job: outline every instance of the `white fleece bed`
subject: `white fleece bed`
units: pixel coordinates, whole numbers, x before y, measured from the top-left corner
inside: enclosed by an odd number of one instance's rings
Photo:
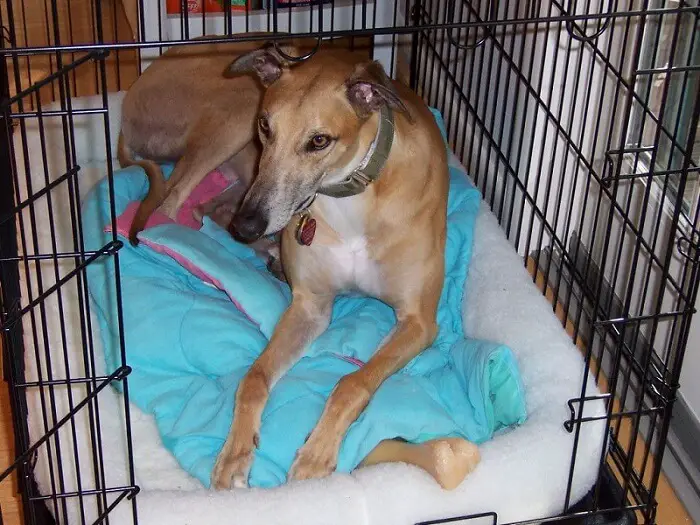
[[[455,491],[445,492],[424,471],[400,463],[361,469],[350,475],[334,475],[327,479],[296,483],[270,490],[250,489],[218,493],[207,490],[182,470],[162,444],[151,417],[130,406],[136,483],[142,489],[137,498],[139,524],[145,525],[246,524],[363,525],[410,525],[420,521],[486,512],[497,512],[500,524],[555,515],[563,508],[574,438],[562,425],[570,417],[567,401],[579,395],[584,372],[584,360],[553,314],[551,306],[536,287],[485,203],[478,218],[463,314],[468,335],[509,344],[518,357],[526,393],[528,418],[525,424],[480,446],[482,463]],[[106,487],[128,486],[128,466],[126,461],[123,398],[108,386],[98,396]],[[88,411],[84,409],[74,418],[79,468],[75,458],[72,426],[67,424],[59,431],[65,492],[77,490],[76,471],[80,468],[83,491],[95,488]],[[81,195],[85,195],[92,185],[105,175],[106,149],[101,115],[75,116],[76,144]],[[605,427],[604,421],[582,424],[572,491],[572,502],[581,499],[595,482]],[[61,288],[65,325],[65,337],[70,377],[83,377],[85,368],[79,314],[77,285],[72,281]],[[45,313],[54,380],[66,377],[57,292],[47,299]],[[58,251],[74,250],[66,182],[51,191]],[[45,119],[50,181],[65,172],[63,137],[60,118]],[[99,514],[95,497],[84,497],[82,510],[77,497],[66,498],[67,521],[60,505],[58,523],[93,523]],[[28,123],[33,192],[45,187],[40,138],[34,120]],[[52,253],[52,240],[46,212],[47,199],[43,197],[35,207],[39,253]],[[39,390],[35,388],[28,390],[30,436],[33,442],[45,432]],[[26,372],[28,382],[38,378],[31,315],[23,317]],[[51,493],[47,446],[43,445],[34,472],[42,494]],[[111,156],[116,146],[122,94],[110,95]],[[124,499],[109,516],[111,524],[131,523],[131,505]],[[66,386],[54,387],[58,419],[69,411]],[[105,374],[96,322],[91,323],[98,375]],[[45,289],[56,281],[53,262],[43,262],[41,272]],[[99,107],[102,101],[94,97],[72,99],[73,108]],[[585,417],[604,414],[602,401],[585,403]],[[44,336],[39,332],[38,343],[43,379],[47,378]],[[58,266],[60,277],[75,268],[71,259],[62,259]],[[84,386],[72,386],[73,405],[87,395]],[[37,296],[36,271],[32,263],[29,272],[33,297]],[[32,244],[28,210],[24,211],[26,240]],[[23,304],[27,304],[26,273],[22,272]],[[598,395],[591,378],[587,395]],[[34,309],[37,326],[42,315],[38,307]],[[24,200],[27,186],[23,181],[19,189]],[[51,439],[51,452],[55,460],[56,446]],[[107,496],[113,502],[118,492]]]

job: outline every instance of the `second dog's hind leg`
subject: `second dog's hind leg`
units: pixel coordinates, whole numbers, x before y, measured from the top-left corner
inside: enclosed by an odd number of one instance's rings
[[[386,440],[379,443],[365,458],[361,463],[360,468],[388,462],[400,462],[414,465],[424,470],[432,476],[443,489],[451,490],[457,487],[478,464],[480,460],[479,450],[474,444],[461,438],[441,438],[417,444],[409,443],[398,440]]]
[[[174,220],[177,212],[185,200],[205,177],[209,173],[220,166],[243,150],[250,142],[252,138],[248,133],[242,132],[237,134],[225,133],[211,137],[207,137],[207,141],[199,140],[188,146],[184,154],[178,161],[166,185],[166,195],[161,207],[161,211]]]
[[[200,221],[204,216],[208,216],[215,222],[223,228],[228,229],[233,216],[239,207],[253,180],[258,165],[260,153],[260,146],[253,140],[244,146],[238,153],[221,164],[218,169],[227,180],[231,182],[231,186],[223,192],[204,203],[200,203],[194,210],[196,220]]]

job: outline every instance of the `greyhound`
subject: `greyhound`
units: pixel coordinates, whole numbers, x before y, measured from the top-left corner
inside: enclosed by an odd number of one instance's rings
[[[349,426],[358,417],[383,381],[431,344],[437,332],[436,312],[443,285],[448,183],[447,155],[439,128],[425,103],[407,87],[389,79],[380,64],[340,50],[322,48],[302,64],[290,63],[270,44],[236,58],[226,70],[226,76],[244,80],[256,75],[265,89],[255,122],[262,146],[258,173],[230,223],[238,238],[250,243],[281,230],[282,264],[294,298],[281,318],[269,342],[240,383],[236,395],[233,422],[212,473],[213,488],[246,487],[266,401],[277,380],[301,357],[306,346],[327,328],[335,295],[353,290],[379,299],[396,309],[397,325],[371,359],[355,372],[343,377],[330,395],[322,415],[292,464],[287,479],[294,480],[327,476],[335,469],[340,445]]]
[[[226,195],[231,208],[242,198],[253,177],[259,157],[259,144],[255,139],[255,118],[262,96],[262,88],[253,77],[224,78],[221,73],[230,62],[232,57],[255,48],[255,44],[204,44],[171,48],[143,72],[126,94],[122,107],[122,123],[118,146],[118,159],[121,166],[140,165],[149,178],[149,193],[139,208],[130,231],[130,242],[138,244],[137,235],[153,211],[160,207],[172,220],[186,198],[208,173],[218,168],[232,181],[238,178],[243,182]],[[157,162],[176,161],[175,167],[167,183]]]
[[[137,235],[153,211],[160,206],[173,218],[186,197],[210,170],[218,168],[234,182],[231,188],[195,210],[199,219],[206,214],[222,226],[228,227],[254,177],[261,151],[258,135],[265,132],[266,122],[257,119],[266,87],[290,70],[287,63],[268,47],[262,53],[255,43],[201,44],[172,48],[152,64],[130,89],[124,100],[118,155],[121,166],[140,165],[149,177],[149,191],[130,230],[130,242],[137,244]],[[338,180],[345,171],[351,174],[361,152],[366,150],[379,121],[373,114],[380,105],[390,104],[406,113],[414,106],[420,115],[419,124],[432,125],[432,117],[428,117],[420,100],[402,88],[401,96],[376,64],[362,64],[361,51],[352,58],[344,55],[344,70],[358,81],[363,75],[368,82],[356,84],[351,92],[340,71],[327,80],[336,88],[336,98],[350,95],[340,113],[324,115],[333,120],[344,118],[350,108],[353,112],[346,136],[334,139],[342,144],[328,164],[344,168],[332,174]],[[446,438],[415,445],[392,440],[383,441],[362,461],[361,466],[397,461],[410,463],[428,471],[445,490],[455,488],[479,461],[478,448],[461,438]],[[382,183],[364,195],[338,200],[335,204],[345,203],[333,214],[334,199],[320,196],[317,203],[296,214],[295,241],[302,237],[298,222],[314,213],[314,221],[331,220],[322,225],[312,242],[337,259],[343,260],[346,280],[355,256],[349,244],[380,230],[366,227],[364,218],[354,213],[370,213],[366,205],[376,203]],[[251,458],[250,435],[247,447],[233,447],[233,433],[220,455],[212,480],[214,488],[228,487],[233,479],[238,486],[245,485]],[[261,411],[275,378],[280,376],[302,350],[298,331],[297,340],[288,357],[273,355],[281,353],[279,335],[265,356],[285,359],[274,375],[256,377],[266,377],[262,396],[246,404],[247,408]],[[260,252],[270,254],[271,268],[280,278],[284,278],[279,260],[278,247],[273,239],[266,244],[254,240]],[[296,40],[280,47],[287,53],[298,56],[314,47],[315,40]],[[391,138],[413,135],[413,119],[406,118]],[[176,171],[165,181],[157,161],[176,161]],[[404,154],[391,157],[393,170],[405,170],[410,161]],[[426,220],[419,216],[431,215],[429,201],[414,208],[413,220]],[[332,193],[334,179],[325,176],[321,193]],[[436,147],[438,143],[434,130],[415,135],[415,141],[427,135]],[[428,170],[429,148],[422,148],[422,169]],[[330,295],[319,305],[327,316]],[[320,333],[326,320],[318,318],[315,333]],[[439,197],[434,204],[439,215],[444,204]],[[402,197],[398,194],[388,201],[395,207]],[[432,198],[443,192],[439,179]],[[269,374],[275,367],[264,366],[255,368]],[[268,184],[274,182],[275,173],[267,170]],[[444,241],[438,236],[432,243],[441,248]],[[433,231],[439,235],[444,228],[439,222]],[[245,234],[245,227],[238,218],[235,224]],[[444,163],[439,157],[433,164],[442,169]],[[232,433],[243,421],[238,415]],[[387,208],[381,216],[391,218],[391,210]],[[347,191],[342,183],[336,189],[341,194]],[[359,179],[353,174],[351,184],[357,185]],[[295,314],[288,312],[287,327]],[[394,260],[383,256],[384,266]],[[256,70],[260,77],[244,74]],[[413,183],[408,192],[419,192]],[[354,100],[364,92],[365,100]],[[397,251],[393,258],[404,259]],[[398,175],[382,175],[383,180]],[[374,262],[375,275],[380,265]],[[441,146],[434,151],[440,156]],[[428,307],[427,318],[432,318]]]

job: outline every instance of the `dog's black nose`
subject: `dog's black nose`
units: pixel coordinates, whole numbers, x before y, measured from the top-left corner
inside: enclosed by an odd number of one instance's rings
[[[265,232],[268,222],[262,215],[254,211],[250,212],[242,210],[235,214],[233,218],[229,229],[233,236],[238,240],[245,243],[250,243],[259,239]]]

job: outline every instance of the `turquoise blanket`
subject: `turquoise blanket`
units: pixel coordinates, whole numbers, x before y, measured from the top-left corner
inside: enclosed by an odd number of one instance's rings
[[[209,487],[211,469],[229,431],[237,385],[266,344],[291,296],[288,286],[273,278],[249,247],[236,243],[228,233],[207,219],[199,231],[174,224],[163,224],[143,231],[139,248],[129,246],[127,239],[118,254],[127,360],[133,370],[128,380],[131,401],[143,411],[153,415],[164,444],[187,472]],[[337,470],[351,472],[381,440],[398,437],[416,443],[439,437],[460,436],[479,444],[500,430],[523,422],[526,416],[523,390],[515,358],[509,348],[499,344],[464,337],[461,313],[464,287],[471,255],[475,222],[481,196],[458,166],[451,166],[445,282],[438,313],[439,332],[434,344],[383,384],[363,413],[349,429],[341,446]],[[284,483],[295,454],[319,418],[325,402],[337,381],[368,360],[396,322],[392,308],[375,299],[344,295],[336,300],[330,327],[307,350],[304,357],[275,385],[263,415],[260,440],[249,479],[250,486],[271,487]],[[87,267],[91,301],[100,326],[108,370],[114,370],[121,362],[118,342],[114,261],[105,257]],[[106,178],[90,192],[82,208],[86,250],[98,250],[113,238],[104,231],[110,216],[108,184]],[[121,214],[130,202],[144,198],[148,182],[141,168],[132,167],[114,174],[115,212]]]

